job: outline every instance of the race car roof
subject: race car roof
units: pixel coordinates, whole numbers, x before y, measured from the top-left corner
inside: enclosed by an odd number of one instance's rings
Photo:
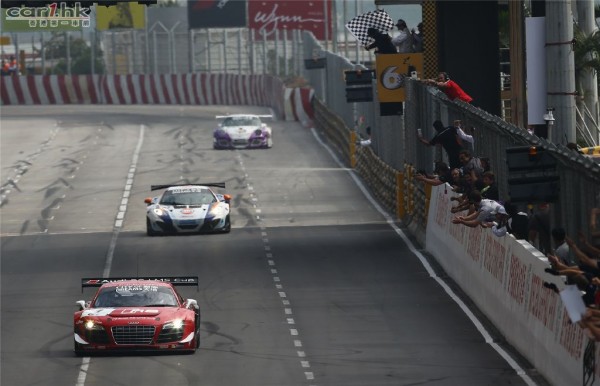
[[[214,187],[225,188],[225,182],[215,182],[213,183],[209,183],[187,184],[167,184],[155,185],[151,185],[151,191],[170,188],[171,187],[182,187],[184,186],[189,187],[193,186],[208,187]]]

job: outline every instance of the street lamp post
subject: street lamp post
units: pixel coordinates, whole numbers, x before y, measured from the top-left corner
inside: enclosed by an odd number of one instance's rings
[[[555,111],[555,108],[551,107],[553,108],[547,108],[547,112],[548,113],[544,114],[543,118],[546,123],[546,129],[547,133],[546,138],[550,139],[551,137],[552,139],[552,130],[551,130],[554,125],[555,121],[555,119],[553,116],[553,111]]]

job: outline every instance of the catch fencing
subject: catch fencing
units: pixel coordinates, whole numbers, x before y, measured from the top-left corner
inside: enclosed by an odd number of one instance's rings
[[[433,123],[437,119],[449,126],[456,119],[460,119],[465,127],[474,127],[474,155],[488,158],[497,181],[501,200],[509,200],[509,175],[506,148],[522,146],[534,146],[547,152],[557,163],[556,173],[559,178],[559,196],[557,201],[551,205],[551,227],[564,227],[570,237],[576,237],[579,231],[590,237],[590,211],[600,206],[600,165],[593,159],[570,149],[564,144],[551,143],[484,111],[463,102],[450,101],[443,93],[416,80],[406,79],[406,99],[403,116],[380,116],[376,93],[373,102],[346,103],[344,70],[367,70],[364,65],[354,63],[338,54],[323,50],[321,44],[308,33],[304,34],[304,56],[310,58],[313,52],[319,52],[327,65],[321,69],[305,70],[305,76],[315,90],[315,95],[332,116],[337,116],[345,124],[346,135],[366,136],[365,128],[371,126],[372,143],[370,147],[372,154],[389,167],[402,174],[401,186],[371,185],[372,190],[389,190],[386,194],[378,193],[383,196],[395,195],[398,203],[395,213],[402,219],[414,220],[415,216],[420,219],[417,224],[426,224],[418,210],[426,208],[428,200],[425,187],[415,181],[413,177],[416,170],[433,171],[434,161],[445,160],[445,154],[439,149],[426,147],[418,140],[417,129],[422,129],[424,138],[432,138],[434,134]],[[331,121],[324,113],[316,116],[315,122],[319,127],[332,128]],[[382,172],[378,169],[363,172],[367,174]],[[347,160],[350,165],[353,156],[351,151]],[[419,233],[424,234],[424,227],[418,226]],[[365,120],[363,124],[357,125],[362,116]],[[334,136],[339,137],[339,127]],[[523,203],[523,210],[530,209]]]

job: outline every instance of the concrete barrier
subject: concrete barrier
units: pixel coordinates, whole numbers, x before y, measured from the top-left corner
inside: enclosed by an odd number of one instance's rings
[[[450,212],[451,205],[450,197],[455,194],[442,186],[433,187],[428,216],[426,239],[426,250],[433,255],[443,268],[501,332],[509,343],[528,359],[543,376],[554,385],[575,385],[583,383],[583,356],[588,340],[581,328],[571,323],[559,295],[543,286],[544,281],[555,283],[560,290],[565,284],[558,278],[543,271],[549,266],[546,257],[527,242],[516,239],[510,235],[501,238],[494,236],[490,229],[472,228],[451,223],[454,214]],[[597,367],[595,373],[600,374]]]
[[[196,105],[239,105],[270,106],[280,119],[300,121],[304,126],[309,126],[314,115],[311,102],[315,92],[308,88],[285,88],[280,79],[267,75],[251,75],[196,73],[189,74],[151,74],[107,75],[50,75],[6,76],[0,77],[0,104],[5,105],[50,105],[83,104],[133,105],[139,104]]]

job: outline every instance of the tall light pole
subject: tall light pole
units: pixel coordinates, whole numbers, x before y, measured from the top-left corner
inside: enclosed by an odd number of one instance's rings
[[[571,0],[553,0],[546,2],[546,41],[545,46],[546,50],[547,80],[547,105],[555,108],[556,119],[560,124],[554,126],[548,138],[552,143],[565,145],[569,142],[576,142],[576,97],[573,43],[573,29],[572,6]]]

